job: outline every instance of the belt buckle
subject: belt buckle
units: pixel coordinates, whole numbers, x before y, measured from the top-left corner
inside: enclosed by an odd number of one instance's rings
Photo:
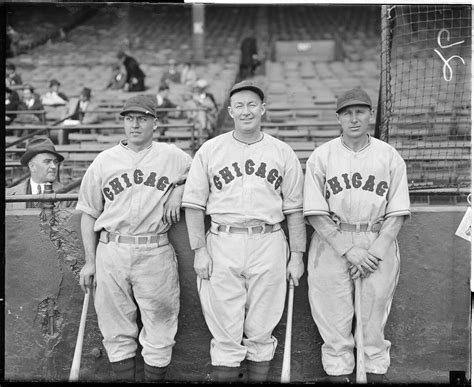
[[[103,232],[102,230],[102,234],[103,238],[102,242],[106,244],[109,243],[110,239],[110,234],[109,232],[104,230]]]

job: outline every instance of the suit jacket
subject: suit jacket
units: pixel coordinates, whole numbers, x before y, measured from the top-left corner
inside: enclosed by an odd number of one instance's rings
[[[98,113],[93,112],[98,108],[97,104],[90,101],[88,103],[85,112],[80,112],[80,103],[79,98],[75,97],[70,99],[68,109],[68,115],[76,114],[70,119],[76,119],[81,121],[81,124],[85,124],[83,125],[98,123],[100,122],[100,118]]]
[[[30,182],[30,177],[24,181],[13,187],[6,189],[6,195],[28,195],[32,194]],[[5,205],[6,209],[19,209],[41,207],[42,202],[6,202]],[[73,207],[75,206],[75,202],[69,201],[62,201],[58,202],[54,202],[56,207],[64,208]],[[53,191],[57,192],[56,191],[64,187],[61,183],[55,181],[53,184]]]

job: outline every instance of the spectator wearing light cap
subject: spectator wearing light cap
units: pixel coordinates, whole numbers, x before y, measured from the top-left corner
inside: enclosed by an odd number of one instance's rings
[[[216,135],[216,131],[218,112],[218,107],[214,95],[208,91],[208,82],[204,79],[199,79],[194,86],[192,97],[186,104],[188,108],[201,108],[206,110],[196,111],[188,115],[194,122],[198,130],[203,132],[209,139]]]
[[[125,137],[119,144],[100,153],[88,168],[82,180],[77,207],[82,212],[81,229],[86,261],[80,273],[80,285],[84,291],[95,288],[95,306],[104,344],[116,381],[135,381],[137,339],[143,348],[144,372],[145,381],[163,381],[171,358],[177,330],[179,307],[179,285],[176,255],[168,240],[167,232],[172,224],[179,221],[182,193],[191,161],[191,157],[173,144],[153,141],[153,134],[158,124],[156,99],[152,96],[138,95],[127,100],[120,114],[123,118]],[[140,313],[143,326],[140,331],[137,323],[137,306]]]
[[[43,136],[39,136],[34,138],[27,144],[25,153],[20,157],[21,164],[29,169],[30,177],[17,185],[6,190],[6,195],[22,195],[39,194],[44,193],[45,183],[52,183],[53,190],[54,192],[64,187],[59,181],[59,165],[65,159],[62,155],[56,151],[55,147],[50,138]],[[40,206],[39,202],[11,202],[6,204],[7,209],[31,208]],[[59,202],[59,207],[71,207],[74,202]]]
[[[49,91],[44,94],[41,98],[43,105],[56,107],[57,106],[62,106],[66,105],[69,99],[63,92],[59,91],[61,85],[59,81],[55,79],[52,79],[49,84]]]

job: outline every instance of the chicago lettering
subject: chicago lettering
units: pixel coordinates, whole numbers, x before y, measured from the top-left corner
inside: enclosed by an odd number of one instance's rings
[[[218,171],[218,174],[214,175],[213,180],[215,187],[219,190],[223,189],[224,184],[227,185],[237,178],[243,176],[243,174],[250,175],[254,175],[266,180],[266,181],[274,186],[275,191],[281,186],[283,178],[277,169],[273,168],[270,169],[265,162],[261,162],[258,167],[252,159],[248,159],[243,166],[240,166],[238,162],[234,162],[231,166],[227,166]]]
[[[134,184],[142,184],[146,186],[152,187],[156,187],[159,191],[164,191],[169,186],[170,182],[168,177],[164,176],[158,178],[156,172],[151,172],[145,177],[143,172],[139,169],[136,169],[130,177],[126,172],[119,177],[115,177],[108,182],[108,186],[103,188],[103,192],[106,198],[113,201],[115,196],[123,192],[126,188],[130,188]]]
[[[341,176],[335,176],[327,179],[326,184],[326,199],[330,198],[331,194],[336,195],[341,192],[345,189],[350,189],[352,188],[361,189],[365,191],[374,192],[379,196],[384,196],[387,191],[389,187],[387,181],[381,181],[376,184],[376,177],[373,175],[369,175],[366,179],[358,172],[354,172],[351,177],[346,173],[341,174]]]

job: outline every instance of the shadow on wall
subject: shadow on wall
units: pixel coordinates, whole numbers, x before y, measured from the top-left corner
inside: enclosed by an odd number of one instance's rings
[[[5,379],[9,381],[64,381],[68,379],[76,342],[84,295],[78,284],[78,274],[84,262],[80,230],[80,212],[68,209],[55,210],[53,217],[37,208],[6,212],[5,223],[6,238],[5,297]],[[402,230],[399,239],[402,260],[400,277],[386,329],[386,338],[392,342],[391,354],[392,363],[387,376],[390,382],[413,382],[448,383],[450,370],[468,370],[469,364],[468,350],[470,297],[469,287],[470,249],[469,243],[453,235],[464,213],[458,211],[415,213]],[[202,314],[196,288],[196,278],[193,267],[193,254],[190,250],[184,216],[170,231],[169,236],[178,256],[181,291],[181,302],[178,331],[172,359],[167,376],[168,381],[203,382],[207,380],[211,368],[209,354],[210,336]],[[292,382],[313,382],[324,376],[320,355],[321,338],[311,316],[307,294],[306,274],[295,292],[293,322],[292,355]],[[79,381],[111,381],[112,377],[93,306],[90,301],[85,331]],[[286,320],[286,311],[274,332],[278,345],[269,375],[270,381],[279,382],[283,355]],[[308,241],[313,231],[308,225]]]

